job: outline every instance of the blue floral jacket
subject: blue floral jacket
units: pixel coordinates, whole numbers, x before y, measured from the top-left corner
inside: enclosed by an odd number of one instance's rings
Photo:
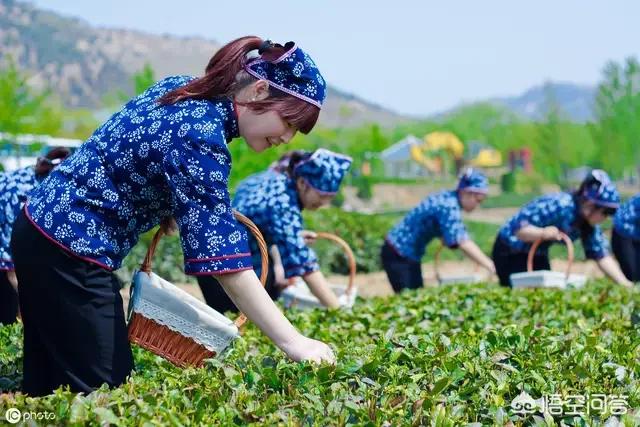
[[[441,191],[428,196],[416,207],[412,210],[397,224],[391,229],[386,238],[387,242],[395,249],[398,254],[413,261],[420,262],[426,251],[426,247],[431,240],[438,237],[442,239],[446,246],[454,248],[469,238],[465,225],[462,221],[461,208],[456,191]]]
[[[640,242],[640,193],[622,204],[615,214],[613,219],[614,229],[621,235]]]
[[[233,201],[233,206],[253,221],[261,231],[268,245],[276,245],[279,251],[285,272],[285,277],[303,276],[319,269],[316,253],[306,245],[300,233],[303,229],[302,209],[295,186],[295,182],[285,174],[271,170],[267,171],[253,175],[245,179],[237,188]],[[255,257],[255,269],[259,271],[260,262],[256,242],[251,237],[251,247]]]
[[[27,199],[28,193],[38,184],[39,180],[36,175],[33,167],[29,166],[12,172],[0,173],[0,270],[14,270],[10,248],[10,242],[13,225],[16,218]]]
[[[514,253],[527,253],[532,245],[517,238],[516,234],[518,230],[526,225],[531,225],[539,227],[555,226],[574,240],[581,238],[586,256],[592,259],[600,259],[608,254],[608,243],[599,226],[593,227],[588,235],[583,236],[579,226],[578,205],[573,195],[565,192],[561,192],[542,196],[530,202],[526,205],[501,228],[498,237],[509,246]],[[540,245],[537,254],[546,254],[549,244]]]
[[[225,273],[253,268],[245,230],[233,217],[227,186],[231,165],[231,156],[226,144],[239,134],[236,116],[232,100],[189,100],[162,106],[156,101],[164,94],[189,82],[193,78],[186,76],[173,76],[160,81],[132,100],[95,131],[87,141],[48,176],[33,192],[26,206],[27,214],[38,229],[57,244],[81,258],[109,269],[117,269],[126,255],[136,243],[140,234],[157,225],[164,217],[173,216],[179,227],[187,274]]]

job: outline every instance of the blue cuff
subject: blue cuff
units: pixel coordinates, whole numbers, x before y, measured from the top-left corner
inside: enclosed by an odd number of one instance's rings
[[[245,270],[253,269],[252,257],[250,253],[243,253],[239,254],[199,259],[191,259],[185,260],[185,274],[190,275],[206,275],[227,274]]]
[[[297,277],[301,277],[313,272],[320,270],[320,267],[317,261],[313,261],[305,264],[288,267],[285,270],[285,278]]]
[[[7,260],[3,259],[1,260],[0,261],[0,270],[8,271],[11,270],[11,271],[15,270],[15,267],[12,261],[11,260]]]

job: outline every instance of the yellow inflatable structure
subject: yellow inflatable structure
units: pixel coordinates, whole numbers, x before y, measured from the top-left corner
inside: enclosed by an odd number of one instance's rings
[[[462,141],[453,133],[444,131],[435,131],[424,136],[422,144],[411,146],[410,150],[412,159],[433,173],[443,173],[444,158],[441,154],[443,152],[447,153],[453,159],[457,166],[462,166],[465,147]],[[478,167],[496,167],[502,165],[502,157],[500,152],[488,146],[483,146],[472,158],[467,160],[468,164]]]
[[[424,136],[423,143],[419,145],[415,145],[411,147],[411,155],[414,161],[420,164],[432,172],[437,173],[441,173],[443,168],[443,160],[441,156],[437,156],[438,152],[445,151],[456,161],[461,161],[464,150],[464,145],[457,136],[450,132],[435,131]]]

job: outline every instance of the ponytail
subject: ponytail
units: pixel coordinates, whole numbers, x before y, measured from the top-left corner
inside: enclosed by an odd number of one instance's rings
[[[249,74],[244,71],[244,67],[247,61],[247,57],[250,52],[258,50],[259,55],[267,60],[273,60],[286,52],[285,47],[266,41],[256,36],[246,36],[228,43],[217,51],[206,66],[204,76],[196,79],[185,85],[166,94],[160,98],[160,103],[164,105],[179,102],[186,99],[213,99],[217,97],[229,96],[242,87],[254,80]]]
[[[275,171],[286,174],[291,178],[294,178],[294,170],[297,165],[304,160],[308,159],[312,153],[304,150],[295,150],[284,153],[271,167]]]
[[[57,147],[52,149],[43,157],[39,157],[36,164],[35,169],[36,175],[41,176],[45,176],[49,174],[60,162],[70,155],[71,151],[69,148],[63,147]]]
[[[295,168],[303,161],[308,159],[313,153],[302,150],[297,150],[292,152],[290,157],[286,172],[291,178],[295,178],[294,173]]]
[[[287,47],[264,40],[256,36],[245,36],[231,42],[219,49],[209,61],[205,69],[205,75],[167,93],[159,99],[159,105],[168,105],[191,99],[199,99],[211,100],[224,97],[231,98],[237,91],[256,80],[244,68],[250,53],[256,51],[265,61],[274,61],[286,53]],[[313,105],[270,86],[268,99],[244,103],[242,104],[259,114],[269,111],[275,111],[286,121],[305,134],[309,133],[318,120],[320,109]]]

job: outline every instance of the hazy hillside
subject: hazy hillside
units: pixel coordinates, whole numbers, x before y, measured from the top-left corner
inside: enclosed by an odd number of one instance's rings
[[[150,62],[158,77],[172,74],[200,74],[208,59],[220,46],[219,42],[200,38],[188,38],[165,35],[157,35],[122,29],[96,28],[79,19],[36,8],[28,3],[11,0],[0,0],[0,55],[10,55],[32,75],[31,82],[36,86],[51,86],[67,106],[101,109],[106,95],[120,90],[131,91],[130,75],[142,68],[145,62]],[[547,93],[551,93],[567,119],[583,122],[592,118],[592,106],[595,93],[594,87],[552,82],[531,88],[520,95],[483,100],[506,107],[524,118],[537,120],[545,116],[547,105]],[[321,120],[325,126],[356,126],[369,121],[389,125],[410,119],[341,90],[330,87]],[[455,108],[430,116],[436,118],[455,112]]]
[[[596,87],[577,85],[569,83],[562,83],[549,82],[529,89],[519,95],[486,99],[464,104],[442,112],[431,115],[432,119],[439,120],[455,113],[460,109],[470,105],[489,103],[504,108],[524,120],[538,121],[545,118],[549,110],[550,102],[555,103],[559,108],[561,116],[566,120],[582,123],[593,119],[593,106],[595,101]]]
[[[0,55],[10,54],[21,67],[29,71],[32,76],[31,81],[35,86],[51,86],[67,106],[100,109],[105,96],[118,90],[131,91],[130,75],[142,68],[145,62],[150,62],[158,77],[173,74],[200,74],[209,58],[220,46],[219,42],[200,38],[187,38],[164,35],[156,35],[130,30],[95,28],[82,20],[39,9],[28,3],[11,0],[0,0]],[[344,92],[331,88],[321,119],[324,124],[330,126],[351,126],[373,121],[386,125],[402,120],[401,116]]]
[[[568,83],[562,83],[550,82],[545,84],[533,87],[522,94],[518,96],[498,98],[491,101],[504,106],[516,113],[524,117],[534,120],[538,120],[544,117],[548,109],[548,100],[550,99],[558,105],[562,113],[565,117],[578,122],[584,122],[593,118],[593,113],[592,109],[596,93],[596,88],[592,86],[585,86]]]

